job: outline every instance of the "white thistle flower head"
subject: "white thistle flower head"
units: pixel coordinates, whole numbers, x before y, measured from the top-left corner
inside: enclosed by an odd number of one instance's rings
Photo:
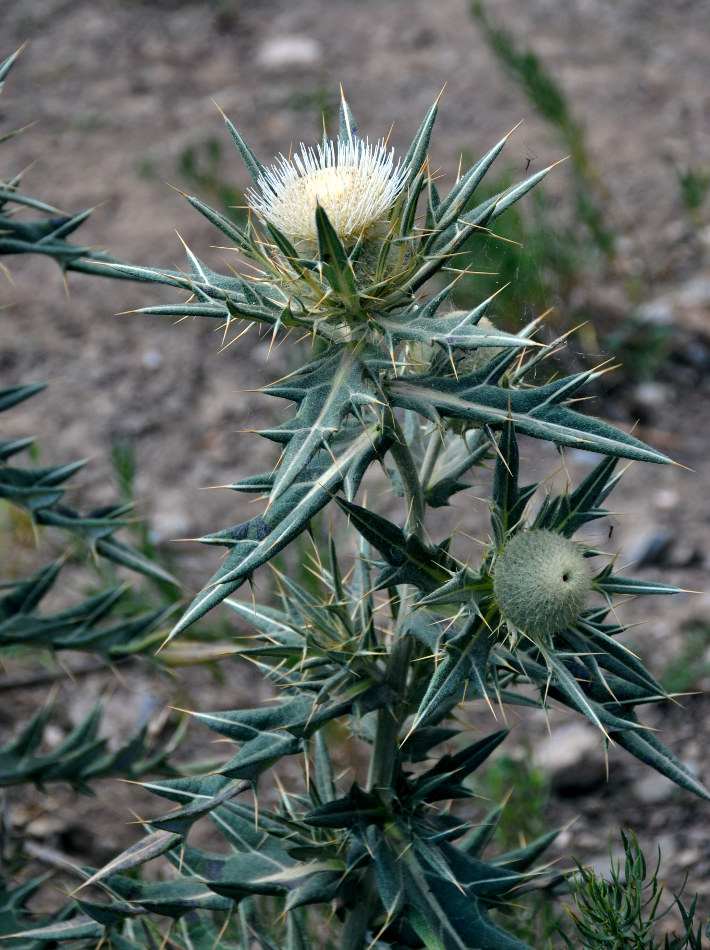
[[[336,232],[346,247],[353,246],[361,236],[369,237],[381,231],[387,222],[389,212],[403,188],[409,169],[399,161],[395,165],[394,150],[388,150],[382,139],[375,144],[352,137],[345,141],[327,142],[314,149],[301,143],[301,152],[288,159],[281,154],[279,162],[257,180],[258,192],[251,189],[247,192],[248,203],[260,218],[272,224],[299,248],[310,251],[317,248],[318,242],[315,215],[317,204],[322,207]]]

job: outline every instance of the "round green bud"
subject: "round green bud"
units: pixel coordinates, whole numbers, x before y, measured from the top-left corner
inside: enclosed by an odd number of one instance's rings
[[[502,615],[519,630],[533,637],[550,636],[566,628],[576,620],[583,608],[592,585],[592,572],[580,545],[554,531],[531,529],[512,536],[496,558],[494,569],[494,596]]]

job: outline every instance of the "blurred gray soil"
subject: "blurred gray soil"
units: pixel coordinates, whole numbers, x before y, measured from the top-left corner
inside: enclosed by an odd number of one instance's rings
[[[234,262],[233,251],[211,247],[218,236],[168,183],[215,203],[218,197],[187,179],[180,167],[190,149],[204,162],[211,141],[220,142],[217,177],[240,192],[250,183],[214,103],[228,115],[263,161],[320,136],[320,114],[336,115],[341,83],[363,134],[405,150],[426,111],[445,85],[430,157],[445,183],[453,181],[461,152],[476,157],[523,119],[501,160],[522,171],[530,159],[533,171],[563,157],[562,145],[490,53],[463,0],[260,0],[161,0],[1,0],[0,57],[29,41],[0,98],[2,132],[33,122],[35,127],[1,148],[1,178],[28,166],[26,189],[71,213],[96,205],[81,239],[130,262],[170,267],[183,265],[181,238],[200,256],[221,267]],[[618,512],[609,545],[625,561],[649,561],[639,573],[697,591],[709,590],[708,434],[710,425],[710,282],[708,221],[691,228],[672,167],[710,168],[710,53],[707,0],[569,0],[497,0],[488,14],[539,54],[586,126],[589,152],[607,191],[610,213],[645,318],[677,335],[680,355],[672,370],[602,403],[603,411],[644,438],[682,463],[677,467],[634,466],[611,501]],[[10,259],[12,283],[0,275],[2,300],[0,370],[2,386],[51,379],[51,389],[10,413],[3,437],[33,434],[40,439],[43,464],[92,456],[76,487],[84,504],[101,503],[114,495],[109,455],[114,440],[130,440],[139,463],[137,491],[160,543],[177,552],[178,568],[196,589],[215,568],[214,551],[171,540],[198,536],[250,517],[242,501],[229,492],[201,490],[273,466],[275,446],[239,430],[258,428],[274,416],[271,401],[249,392],[284,373],[288,354],[254,332],[225,349],[221,330],[205,322],[175,325],[125,311],[166,300],[168,291],[71,274],[66,287],[49,259]],[[710,825],[706,805],[654,785],[641,768],[614,753],[609,785],[558,799],[554,819],[574,817],[587,854],[604,856],[609,827],[623,820],[651,842],[662,836],[672,871],[691,864],[692,885],[710,897]],[[637,631],[634,643],[660,671],[684,650],[682,631],[688,623],[710,630],[710,596],[701,594],[628,605],[629,617],[649,621]],[[660,723],[663,738],[710,783],[705,705],[696,699]],[[629,304],[623,287],[586,288],[590,320],[627,317]],[[210,686],[206,679],[195,693],[206,709],[234,700],[234,685]],[[552,201],[569,195],[568,172],[563,164],[548,185]],[[705,654],[696,659],[698,689],[708,685]],[[582,473],[588,459],[569,459]],[[485,508],[468,516],[484,524]],[[84,688],[98,694],[106,680]],[[544,464],[557,467],[550,449]],[[639,787],[650,801],[638,805]]]

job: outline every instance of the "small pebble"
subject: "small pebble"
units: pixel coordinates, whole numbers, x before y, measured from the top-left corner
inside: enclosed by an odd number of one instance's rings
[[[658,509],[669,510],[677,507],[679,503],[680,499],[679,493],[675,490],[669,489],[661,489],[653,494],[653,503]]]
[[[648,770],[633,783],[633,796],[636,800],[649,805],[660,804],[669,800],[675,794],[677,787],[672,781],[659,773]]]
[[[537,746],[533,754],[538,765],[549,773],[551,785],[554,791],[563,796],[572,796],[583,793],[606,780],[606,761],[600,731],[583,723],[573,723],[567,726],[556,728],[551,736]]]
[[[148,348],[143,351],[141,358],[142,365],[147,369],[154,370],[160,367],[164,361],[164,357],[160,350],[153,348]]]
[[[320,44],[312,38],[307,36],[284,36],[266,40],[260,47],[257,54],[257,62],[266,69],[277,70],[295,67],[306,67],[315,65],[321,60],[322,52]]]

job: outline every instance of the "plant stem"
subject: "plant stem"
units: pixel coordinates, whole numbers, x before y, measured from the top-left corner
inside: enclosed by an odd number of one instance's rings
[[[368,789],[377,788],[387,802],[391,799],[393,779],[399,763],[399,731],[407,710],[400,700],[378,711],[373,749],[368,778]],[[395,415],[391,413],[390,418],[395,437],[390,452],[401,478],[408,510],[407,525],[412,533],[422,539],[425,511],[424,495],[416,466],[403,431]],[[412,651],[412,638],[403,632],[404,622],[412,608],[416,597],[416,589],[408,585],[403,587],[392,645],[388,660],[385,681],[398,697],[404,697]]]
[[[430,436],[422,466],[420,476],[420,483],[423,491],[426,491],[428,485],[432,475],[437,460],[444,444],[440,428],[432,431]]]
[[[397,703],[379,710],[377,714],[376,730],[368,779],[368,790],[378,789],[384,800],[389,801],[392,794],[392,783],[399,764],[399,732],[407,712],[406,705],[399,700]],[[407,586],[401,601],[397,625],[394,636],[394,641],[388,662],[385,681],[400,698],[405,692],[413,645],[412,637],[403,632],[403,624],[412,607],[416,593],[413,587]]]
[[[349,909],[346,914],[342,930],[340,944],[341,950],[359,950],[366,946],[367,934],[370,922],[370,914],[377,898],[377,886],[372,867],[365,872],[360,885],[360,897],[356,906]]]
[[[402,591],[392,645],[388,660],[385,681],[398,699],[377,712],[375,735],[367,783],[368,791],[377,790],[386,806],[390,806],[393,796],[393,784],[400,766],[399,740],[400,730],[407,713],[407,706],[404,701],[414,640],[404,629],[404,623],[413,607],[417,594],[416,588],[406,584]],[[423,534],[425,507],[422,485],[405,436],[396,418],[392,412],[391,423],[395,436],[390,452],[401,478],[408,510],[407,525],[412,532],[421,538]],[[367,913],[351,911],[346,918],[341,947],[350,949],[358,927],[363,927],[363,916],[367,922],[369,911],[376,897],[376,883],[372,873],[362,881],[363,896],[362,905],[368,908]]]
[[[410,531],[418,537],[422,539],[425,513],[425,507],[422,487],[416,467],[404,434],[394,414],[391,414],[391,425],[395,434],[395,438],[389,451],[401,477],[406,501],[408,506],[407,525]]]

